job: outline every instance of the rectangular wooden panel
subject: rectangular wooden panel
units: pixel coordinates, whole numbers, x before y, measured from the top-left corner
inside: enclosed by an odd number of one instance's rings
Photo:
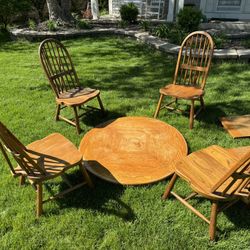
[[[248,137],[250,137],[250,115],[242,115],[244,116],[240,116],[224,117],[220,118],[221,122],[223,126],[229,133],[233,138]]]

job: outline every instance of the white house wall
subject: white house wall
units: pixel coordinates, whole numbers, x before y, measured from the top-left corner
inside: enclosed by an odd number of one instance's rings
[[[235,19],[242,19],[240,20],[246,19],[250,20],[250,0],[241,0],[241,6],[237,9],[236,7],[235,10],[232,8],[228,8],[228,10],[225,6],[224,10],[218,10],[218,0],[200,0],[200,7],[207,18],[216,18]]]
[[[149,1],[148,2],[151,0],[109,0],[109,14],[114,16],[118,16],[119,14],[119,10],[121,6],[121,5],[126,4],[129,2],[133,2],[138,8],[140,14],[143,15],[145,14],[145,1]],[[165,11],[167,14],[168,5],[168,1],[170,0],[165,0]]]
[[[218,0],[170,0],[175,3],[174,6],[174,10],[175,8],[178,13],[178,10],[179,2],[184,2],[184,6],[186,4],[194,4],[201,9],[208,19],[215,18],[235,19],[246,20],[250,20],[250,0],[241,0],[241,7],[236,10],[224,8],[224,10],[218,10]],[[109,0],[109,14],[114,16],[118,16],[121,5],[129,2],[133,2],[137,5],[141,15],[143,15],[145,11],[145,8],[139,8],[142,6],[139,2],[151,1],[149,0]],[[168,13],[169,0],[165,0],[165,13]],[[175,9],[172,14],[171,12],[168,18],[167,18],[169,21],[174,19],[175,11]],[[169,19],[170,15],[172,17]]]

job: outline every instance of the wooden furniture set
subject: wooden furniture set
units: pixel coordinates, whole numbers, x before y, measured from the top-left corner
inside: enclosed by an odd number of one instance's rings
[[[85,135],[81,142],[79,151],[71,142],[59,133],[55,133],[25,146],[0,122],[0,148],[10,168],[12,175],[20,178],[20,186],[27,179],[35,189],[37,194],[37,216],[42,215],[42,206],[45,202],[62,196],[86,184],[93,188],[91,180],[85,169],[85,165],[89,171],[105,180],[121,184],[132,185],[152,183],[173,175],[163,195],[163,199],[168,198],[171,194],[198,216],[209,224],[209,232],[211,241],[215,239],[217,214],[232,205],[242,197],[250,199],[250,147],[229,150],[218,146],[212,146],[187,155],[187,145],[184,138],[178,130],[171,126],[158,120],[142,117],[125,117],[104,123],[93,129]],[[205,32],[193,32],[182,43],[178,57],[173,83],[160,89],[160,98],[154,115],[155,119],[163,107],[170,108],[173,103],[177,104],[178,99],[191,100],[190,119],[190,128],[193,128],[194,110],[194,101],[200,101],[202,110],[204,106],[204,90],[213,52],[214,45],[211,36]],[[57,107],[56,120],[61,119],[75,126],[79,134],[80,130],[78,108],[87,102],[95,98],[99,101],[100,110],[104,112],[99,90],[81,87],[69,54],[64,46],[59,42],[53,39],[47,39],[39,46],[39,53],[42,65],[55,94]],[[70,188],[43,201],[42,188],[43,183],[58,176],[62,177]],[[189,199],[199,195],[211,201],[211,215],[209,220],[202,214],[188,203]],[[193,191],[188,197],[184,198],[172,191],[178,176],[188,182]],[[73,186],[66,177],[65,172],[75,166],[79,167],[83,175],[84,181]],[[73,109],[75,117],[74,122],[60,115],[60,110],[64,107],[69,107]],[[171,96],[175,100],[166,105],[162,105],[164,96]],[[19,165],[14,168],[9,158],[8,153],[12,155]]]

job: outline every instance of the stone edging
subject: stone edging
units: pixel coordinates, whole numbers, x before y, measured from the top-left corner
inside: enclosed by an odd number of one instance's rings
[[[102,34],[112,34],[123,35],[136,38],[136,39],[145,43],[161,51],[177,55],[180,47],[180,46],[164,41],[157,37],[151,35],[147,32],[143,32],[132,30],[121,29],[113,28],[97,28],[89,30],[81,30],[69,29],[65,31],[53,32],[48,32],[44,31],[40,32],[36,31],[32,31],[25,29],[16,29],[11,31],[11,33],[14,37],[23,38],[30,40],[42,40],[46,38],[54,38],[61,39],[79,37]],[[213,57],[217,59],[250,59],[250,49],[215,49]]]

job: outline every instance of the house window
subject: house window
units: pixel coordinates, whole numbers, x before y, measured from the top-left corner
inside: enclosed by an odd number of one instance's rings
[[[241,3],[243,1],[239,0],[218,0],[217,9],[219,11],[240,11]]]

